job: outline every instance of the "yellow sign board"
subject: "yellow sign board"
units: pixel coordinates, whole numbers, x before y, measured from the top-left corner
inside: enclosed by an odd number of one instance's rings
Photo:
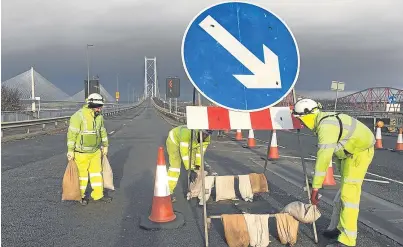
[[[118,99],[120,98],[120,96],[119,92],[116,92],[116,97],[115,95],[116,99]]]

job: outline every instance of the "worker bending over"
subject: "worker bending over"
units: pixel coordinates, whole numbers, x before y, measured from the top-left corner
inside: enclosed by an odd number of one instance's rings
[[[374,156],[374,150],[375,138],[371,130],[361,122],[348,115],[330,112],[322,112],[322,106],[313,100],[309,99],[301,99],[295,103],[293,114],[308,128],[318,137],[318,146],[317,157],[312,185],[312,189],[311,198],[312,204],[317,205],[319,201],[318,196],[318,190],[322,187],[329,164],[332,160],[333,153],[335,156],[336,165],[340,172],[341,176],[341,204],[339,221],[336,229],[324,231],[324,235],[331,238],[337,238],[336,242],[326,246],[331,247],[356,246],[357,232],[357,225],[362,183],[368,168]]]
[[[104,119],[100,112],[104,104],[104,99],[98,92],[88,95],[87,104],[71,116],[70,123],[67,135],[67,144],[68,150],[67,157],[69,161],[74,159],[78,168],[81,196],[82,198],[81,205],[88,205],[88,198],[85,198],[85,193],[88,182],[88,174],[90,180],[91,186],[93,190],[90,196],[96,201],[110,202],[113,198],[103,195],[103,183],[100,145],[102,144],[103,148],[102,153],[107,156],[109,143],[108,142],[107,132],[104,126]]]
[[[197,178],[197,174],[196,170],[199,170],[201,164],[200,143],[200,138],[198,130],[194,130],[193,142],[191,145],[191,130],[184,125],[173,128],[169,133],[166,142],[167,150],[169,158],[168,180],[169,186],[172,202],[176,202],[176,198],[173,195],[176,186],[180,175],[181,161],[183,161],[184,168],[187,170],[191,169],[190,174],[190,182],[194,182]],[[203,145],[202,143],[203,151],[203,155],[205,152],[207,147],[210,143],[211,136],[212,132],[211,130],[202,130]],[[191,160],[192,164],[189,166],[189,156],[190,148],[192,148],[192,155]]]

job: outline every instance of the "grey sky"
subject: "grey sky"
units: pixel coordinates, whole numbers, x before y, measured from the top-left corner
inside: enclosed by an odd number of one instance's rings
[[[180,50],[183,34],[190,20],[204,8],[219,1],[184,0],[156,1],[124,0],[109,1],[89,0],[2,0],[2,82],[33,67],[46,78],[71,96],[83,88],[83,81],[86,77],[86,56],[85,49],[87,42],[95,45],[91,50],[91,74],[98,74],[104,87],[113,95],[116,88],[116,74],[119,73],[121,97],[127,99],[127,83],[130,82],[139,91],[143,90],[144,72],[144,56],[157,57],[158,73],[161,93],[165,92],[165,77],[173,75],[179,76],[183,85],[181,94],[191,97],[191,85],[184,72],[182,64]],[[304,0],[261,0],[252,2],[257,3],[273,11],[285,20],[295,35],[300,50],[301,60],[300,76],[296,86],[297,90],[306,91],[329,90],[331,80],[345,81],[348,92],[375,86],[388,86],[403,88],[403,36],[401,32],[403,28],[403,0]]]

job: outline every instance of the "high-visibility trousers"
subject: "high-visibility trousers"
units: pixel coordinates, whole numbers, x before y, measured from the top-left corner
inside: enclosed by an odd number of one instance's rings
[[[341,233],[338,237],[338,241],[348,246],[356,246],[358,220],[361,191],[363,180],[368,168],[372,161],[374,154],[374,147],[363,151],[341,161],[341,187],[340,200],[341,202],[339,222],[337,227]]]
[[[179,146],[174,143],[168,138],[166,141],[167,152],[169,157],[168,179],[168,183],[170,191],[170,194],[173,194],[174,190],[176,187],[180,174],[181,163],[182,163]]]
[[[88,182],[89,178],[92,189],[91,196],[94,200],[98,200],[104,196],[103,191],[103,182],[102,171],[101,152],[99,148],[96,152],[92,153],[83,153],[75,152],[75,160],[78,167],[79,178],[80,184],[80,189],[82,198],[84,198],[86,189]]]

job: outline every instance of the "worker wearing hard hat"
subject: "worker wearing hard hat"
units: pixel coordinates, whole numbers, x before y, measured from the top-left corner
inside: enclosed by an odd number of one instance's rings
[[[109,143],[108,142],[107,132],[104,126],[104,119],[101,113],[101,109],[104,104],[104,99],[98,92],[88,95],[87,104],[70,117],[70,123],[67,135],[67,143],[68,151],[67,156],[68,160],[74,159],[78,168],[81,196],[82,196],[81,205],[88,205],[88,198],[85,197],[85,193],[89,178],[92,189],[91,197],[96,201],[110,202],[112,198],[104,195],[103,190],[103,183],[101,159],[102,157],[100,147],[102,143],[102,154],[107,156]]]
[[[190,182],[194,182],[197,178],[197,170],[199,170],[201,163],[201,159],[200,146],[203,148],[203,154],[210,143],[212,131],[210,130],[203,130],[202,135],[203,143],[200,145],[200,140],[199,131],[195,130],[193,131],[194,133],[192,143],[191,142],[191,130],[184,125],[173,128],[171,131],[170,131],[166,140],[167,151],[169,157],[168,180],[169,187],[171,195],[172,202],[176,202],[176,198],[173,195],[176,186],[180,175],[181,161],[183,161],[184,168],[188,171],[190,167]],[[189,157],[190,147],[192,150],[192,156],[193,157]],[[192,164],[189,164],[189,159],[191,158]]]
[[[312,204],[317,205],[319,201],[318,194],[318,190],[322,187],[328,166],[332,159],[333,153],[335,156],[336,165],[341,174],[341,205],[339,220],[337,228],[325,231],[324,235],[331,238],[337,238],[337,242],[327,246],[329,247],[356,246],[357,232],[357,224],[359,212],[359,207],[362,183],[368,168],[374,156],[374,150],[375,138],[371,130],[361,122],[345,114],[323,112],[321,104],[309,99],[301,99],[296,102],[293,113],[306,127],[313,131],[318,138],[318,146],[317,157],[312,185],[312,194],[311,198]]]

